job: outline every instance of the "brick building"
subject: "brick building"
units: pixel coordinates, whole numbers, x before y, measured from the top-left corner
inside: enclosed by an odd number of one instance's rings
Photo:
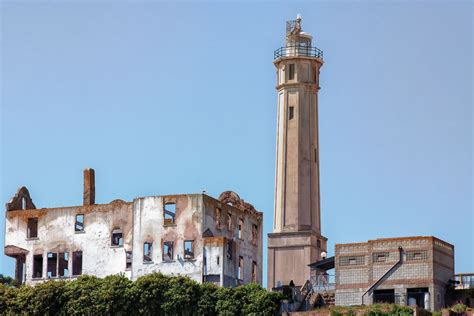
[[[209,281],[222,286],[232,286],[254,282],[262,284],[262,214],[251,205],[242,200],[236,193],[229,191],[222,193],[218,200],[204,194],[188,194],[142,197],[129,202],[118,200],[105,204],[95,204],[94,170],[87,168],[84,172],[84,204],[80,206],[36,209],[27,189],[22,187],[6,206],[5,254],[16,259],[16,269],[15,276],[18,282],[32,284],[45,280],[59,278],[70,279],[82,274],[94,275],[100,277],[121,273],[132,279],[154,272],[161,272],[168,275],[185,275],[199,282]]]
[[[438,310],[444,306],[445,294],[450,278],[454,273],[454,246],[435,237],[421,237],[383,238],[361,243],[337,244],[335,248],[335,258],[336,280],[335,304],[344,306],[368,304],[379,302],[386,302],[404,305],[415,305],[432,310]]]

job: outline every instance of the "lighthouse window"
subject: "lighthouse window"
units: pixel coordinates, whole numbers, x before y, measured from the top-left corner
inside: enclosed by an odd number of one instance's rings
[[[289,120],[293,119],[294,117],[294,108],[295,107],[291,106],[289,108]]]
[[[289,64],[289,67],[288,80],[294,80],[295,74],[295,64]]]

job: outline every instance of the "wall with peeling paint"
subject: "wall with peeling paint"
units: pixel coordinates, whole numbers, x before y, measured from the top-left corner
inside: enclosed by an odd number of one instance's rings
[[[45,209],[19,210],[6,211],[5,253],[12,257],[26,254],[26,263],[23,271],[26,283],[33,284],[47,279],[47,253],[83,251],[82,273],[102,277],[113,274],[123,273],[132,279],[154,272],[161,272],[167,275],[185,275],[199,282],[206,280],[225,286],[232,286],[253,282],[252,261],[257,264],[256,281],[261,284],[262,280],[262,213],[240,209],[203,194],[183,194],[137,198],[132,202],[117,200],[109,204]],[[43,254],[43,278],[33,278],[33,257],[37,254]],[[38,238],[27,238],[27,226],[28,218],[38,217]],[[164,205],[171,202],[177,206],[173,223],[165,222]],[[118,228],[123,230],[123,246],[111,246],[111,231]],[[173,242],[173,260],[163,260],[163,242]],[[74,227],[76,214],[84,214],[84,232],[75,232]],[[184,258],[184,241],[193,241],[193,250],[194,258]],[[143,246],[145,242],[152,243],[151,262],[144,262]],[[243,280],[237,279],[237,268],[239,256],[244,257]],[[132,267],[126,270],[126,251],[132,251]],[[217,225],[216,208],[221,210],[220,225]],[[241,239],[238,235],[239,219],[243,221]],[[231,226],[225,224],[227,213],[232,217]],[[231,256],[227,256],[229,243],[232,244]],[[257,229],[257,234],[252,238],[253,224]],[[72,272],[72,259],[68,263]]]

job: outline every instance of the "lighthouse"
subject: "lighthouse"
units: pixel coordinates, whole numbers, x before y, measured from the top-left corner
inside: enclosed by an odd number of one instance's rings
[[[320,171],[318,129],[318,108],[319,76],[323,61],[323,52],[312,44],[312,36],[302,31],[300,15],[296,20],[287,22],[285,44],[274,52],[274,62],[277,78],[277,140],[273,230],[268,236],[268,288],[286,285],[291,281],[296,285],[302,285],[309,279],[310,271],[309,264],[321,259],[321,254],[326,252],[327,239],[321,235],[320,202]]]

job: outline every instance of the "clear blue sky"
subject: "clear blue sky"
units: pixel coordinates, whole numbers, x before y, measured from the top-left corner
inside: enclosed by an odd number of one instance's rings
[[[142,196],[207,191],[215,197],[225,190],[234,190],[264,213],[264,232],[269,232],[272,225],[276,131],[276,99],[273,51],[284,43],[285,21],[302,13],[304,30],[314,35],[314,44],[324,50],[325,64],[321,72],[320,119],[322,222],[323,234],[329,238],[329,254],[333,253],[334,243],[355,242],[382,237],[434,235],[456,245],[456,272],[474,272],[473,197],[473,2],[371,2],[211,3],[117,2],[1,1],[1,202],[6,203],[21,184],[27,186],[37,207],[80,205],[82,201],[82,168],[96,168],[97,203],[107,203],[118,198],[129,200]],[[1,254],[0,272],[12,275],[14,260]],[[4,218],[2,214],[0,242],[3,246]]]

